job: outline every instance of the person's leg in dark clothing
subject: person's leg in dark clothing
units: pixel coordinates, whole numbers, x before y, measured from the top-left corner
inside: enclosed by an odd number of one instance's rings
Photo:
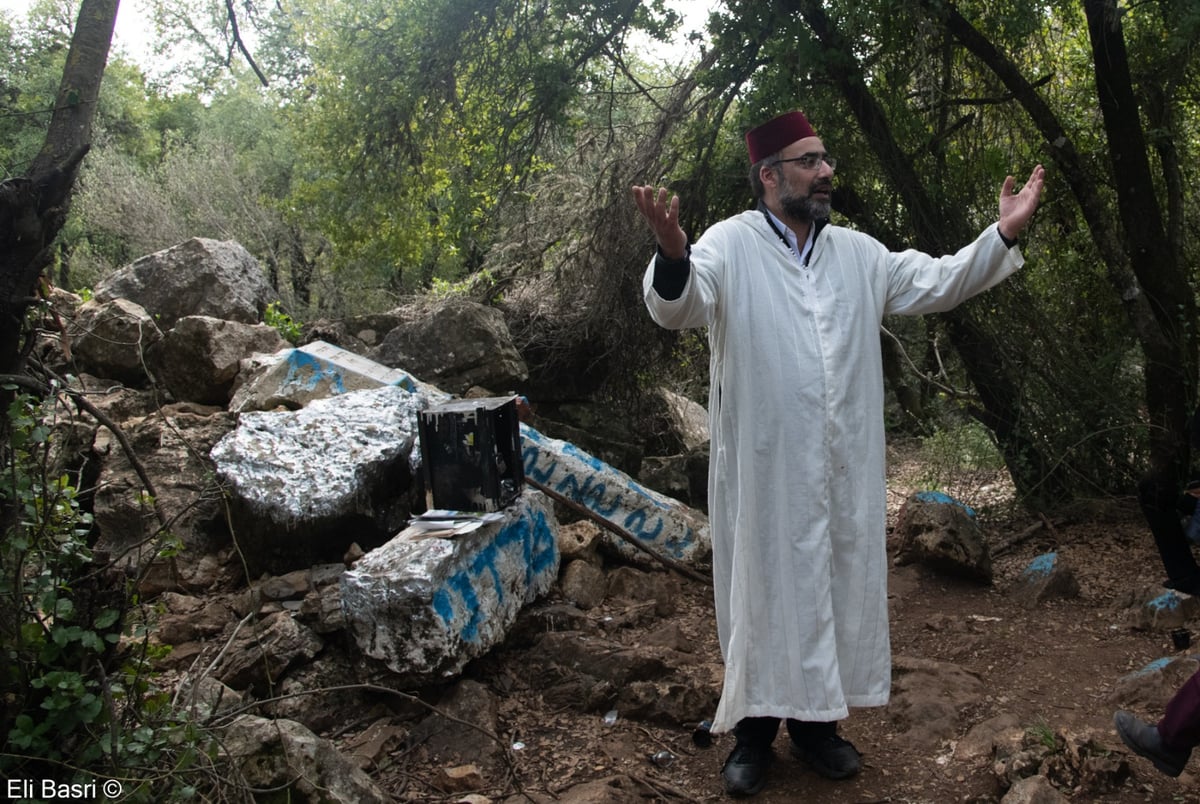
[[[1190,750],[1200,745],[1200,671],[1196,671],[1176,692],[1166,706],[1163,717],[1159,722],[1157,727],[1164,744],[1174,750]]]
[[[820,775],[833,779],[844,779],[855,775],[861,768],[861,755],[850,742],[840,737],[837,732],[837,722],[813,722],[788,719],[787,728],[791,741],[791,752],[796,758],[806,762]]]
[[[741,719],[733,730],[736,742],[733,750],[725,762],[721,773],[726,789],[731,795],[742,796],[754,795],[763,789],[772,756],[771,746],[777,733],[780,719],[771,717],[754,717]]]
[[[1114,716],[1114,725],[1123,742],[1137,754],[1151,761],[1158,770],[1173,777],[1180,776],[1194,749],[1200,742],[1200,671],[1197,671],[1178,689],[1166,706],[1164,714],[1156,726],[1141,720],[1128,711],[1117,711]]]
[[[1160,477],[1147,477],[1140,482],[1138,488],[1139,504],[1153,537],[1167,576],[1166,587],[1190,594],[1200,594],[1200,567],[1197,563],[1183,529],[1179,507],[1180,487]]]

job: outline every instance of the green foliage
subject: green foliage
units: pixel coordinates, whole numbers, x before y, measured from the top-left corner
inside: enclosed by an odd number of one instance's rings
[[[85,164],[76,196],[58,243],[67,255],[67,270],[58,278],[58,284],[68,289],[95,284],[109,272],[142,256],[175,244],[186,238],[189,232],[184,216],[156,178],[154,170],[140,165],[137,158],[116,148],[104,148],[91,155]]]
[[[968,421],[960,425],[938,430],[931,436],[921,440],[920,463],[924,472],[919,481],[925,488],[939,490],[947,488],[953,484],[953,479],[964,472],[1004,470],[1004,462],[996,447],[994,438],[986,428],[974,421]]]
[[[222,94],[201,105],[194,96],[178,95],[146,101],[140,112],[147,120],[157,147],[151,151],[141,147],[142,139],[127,137],[111,129],[86,160],[71,210],[58,242],[65,259],[56,283],[67,289],[94,284],[113,270],[140,257],[195,236],[238,241],[263,262],[282,297],[299,310],[315,294],[311,286],[317,269],[307,254],[317,241],[287,219],[292,216],[284,200],[290,189],[294,158],[291,135],[272,98],[245,82],[231,83]]]
[[[194,726],[171,716],[166,692],[157,688],[149,666],[144,633],[138,638],[129,616],[133,600],[124,575],[96,559],[88,545],[90,519],[67,475],[50,470],[54,453],[47,409],[32,397],[10,393],[0,497],[4,528],[0,544],[0,644],[4,645],[0,673],[0,727],[8,745],[0,758],[0,773],[5,778],[41,778],[63,783],[88,783],[99,779],[120,779],[133,801],[157,801],[171,796],[171,790],[188,783],[183,776],[172,778],[162,772],[196,765],[205,755],[206,738]]]
[[[34,23],[29,20],[0,19],[0,180],[23,173],[41,147],[65,61],[70,28],[48,20],[40,25]]]
[[[481,288],[485,288],[493,284],[496,278],[490,270],[485,268],[459,281],[451,281],[437,277],[433,278],[429,291],[429,295],[435,298],[443,298],[453,296],[470,297]],[[495,296],[490,301],[497,303],[502,301],[502,296]]]
[[[264,323],[272,327],[286,340],[294,345],[299,343],[302,333],[301,325],[297,322],[287,313],[281,309],[281,303],[276,301],[269,303],[264,312]]]
[[[678,373],[669,378],[672,382],[672,387],[684,396],[706,406],[708,402],[709,389],[705,381],[708,373],[710,354],[708,341],[704,332],[699,330],[689,330],[680,334],[674,345],[672,356],[672,362]],[[662,383],[663,379],[661,372],[657,372],[646,378],[646,388]]]
[[[401,4],[359,1],[309,4],[302,31],[314,66],[311,101],[294,110],[307,135],[294,195],[295,207],[309,213],[308,227],[322,230],[332,242],[335,270],[379,277],[375,283],[402,293],[429,288],[435,278],[454,282],[481,268],[494,239],[499,216],[534,179],[553,169],[561,154],[570,151],[577,121],[572,117],[583,92],[596,85],[595,60],[636,26],[656,26],[662,5],[596,0],[582,3],[546,3],[533,15],[524,3],[501,0],[426,0]]]
[[[1043,203],[1021,243],[1026,265],[1020,273],[948,316],[934,318],[903,347],[913,358],[909,385],[921,388],[929,408],[936,388],[956,389],[945,429],[967,412],[1001,434],[1007,468],[1023,478],[1022,494],[1035,506],[1059,495],[1128,493],[1147,464],[1146,404],[1165,390],[1146,388],[1149,363],[1160,343],[1179,344],[1172,366],[1186,379],[1171,393],[1175,411],[1195,405],[1195,299],[1175,291],[1154,300],[1156,323],[1137,305],[1138,289],[1125,284],[1133,257],[1112,246],[1131,200],[1114,192],[1113,159],[1097,104],[1096,65],[1081,4],[834,2],[800,1],[785,15],[775,5],[731,2],[714,29],[718,60],[703,79],[731,99],[730,115],[739,130],[789,108],[803,108],[838,161],[835,220],[874,235],[893,249],[913,247],[936,254],[955,250],[996,219],[996,193],[1007,173],[1021,181],[1038,162],[1048,167]],[[1194,2],[1130,5],[1121,14],[1137,96],[1143,99],[1150,164],[1162,198],[1137,200],[1149,223],[1156,203],[1166,211],[1178,265],[1195,269],[1196,202],[1197,138],[1193,100],[1200,80]],[[699,173],[694,194],[719,199],[728,176]],[[1141,267],[1142,281],[1171,273],[1167,260]],[[970,347],[968,363],[949,345]],[[946,24],[957,13],[963,26]],[[1161,287],[1180,288],[1172,278]]]
[[[1006,464],[1038,484],[1053,471],[1066,476],[1064,490],[1125,494],[1140,472],[1156,422],[1146,422],[1149,343],[1179,343],[1181,371],[1194,391],[1200,212],[1198,6],[1189,0],[1127,5],[1121,16],[1150,162],[1160,199],[1122,197],[1097,100],[1096,65],[1081,4],[965,1],[953,4],[801,0],[788,6],[732,0],[717,6],[708,61],[693,88],[675,94],[672,74],[633,42],[637,30],[661,39],[675,22],[660,3],[487,0],[347,0],[238,7],[243,32],[255,30],[257,60],[274,83],[265,91],[254,76],[220,65],[231,45],[224,7],[165,0],[154,8],[166,52],[183,43],[200,53],[168,87],[113,59],[101,96],[96,139],[60,241],[60,285],[82,288],[135,257],[195,235],[238,240],[260,258],[290,311],[305,319],[387,309],[408,293],[474,293],[476,274],[502,289],[514,336],[544,373],[581,374],[615,385],[658,376],[702,399],[708,386],[703,342],[668,338],[645,324],[635,287],[651,242],[627,202],[629,182],[662,180],[681,193],[683,226],[692,236],[749,204],[742,131],[772,114],[801,106],[839,159],[835,221],[868,232],[893,248],[953,251],[994,220],[996,193],[1008,172],[1022,177],[1038,161],[1050,168],[1043,204],[1023,240],[1024,270],[958,312],[896,331],[912,361],[909,380],[949,433],[968,415],[1021,439],[1006,443]],[[0,171],[16,176],[37,151],[65,57],[75,3],[38,2],[27,20],[0,19]],[[1166,213],[1165,231],[1193,292],[1165,299],[1123,280],[1137,256],[1120,252],[1122,211],[1134,203],[1150,217],[1155,201]],[[1027,83],[1038,108],[946,22],[953,12]],[[974,387],[980,377],[952,346],[981,338],[1005,404]],[[649,365],[674,349],[671,368]]]

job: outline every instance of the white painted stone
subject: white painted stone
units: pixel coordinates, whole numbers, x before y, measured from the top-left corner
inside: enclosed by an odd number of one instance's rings
[[[237,428],[214,446],[210,454],[223,481],[261,517],[285,526],[317,518],[329,518],[361,513],[369,500],[363,479],[380,473],[376,468],[410,458],[416,439],[416,412],[423,404],[422,398],[399,387],[385,386],[315,401],[301,410],[242,413]]]
[[[410,527],[364,557],[343,574],[340,585],[342,605],[348,627],[363,652],[414,683],[454,677],[470,661],[502,642],[521,609],[550,590],[557,578],[560,560],[556,539],[558,525],[546,495],[528,489],[500,513],[502,520],[467,533],[444,538]]]
[[[338,395],[352,391],[387,386],[398,386],[408,391],[422,394],[432,401],[441,401],[450,397],[445,392],[420,382],[405,372],[388,367],[323,341],[280,351],[255,367],[245,366],[253,374],[236,389],[228,408],[232,412],[267,410],[280,406],[299,408],[314,400]]]

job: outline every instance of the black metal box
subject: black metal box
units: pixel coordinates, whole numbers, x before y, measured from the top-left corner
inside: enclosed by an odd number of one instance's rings
[[[503,509],[521,493],[524,485],[523,461],[516,396],[455,400],[425,409],[419,413],[418,430],[428,506],[432,509],[491,512]]]

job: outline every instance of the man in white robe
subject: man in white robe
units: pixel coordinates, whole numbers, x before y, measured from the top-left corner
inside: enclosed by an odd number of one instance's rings
[[[999,195],[999,220],[958,253],[937,258],[916,251],[892,252],[867,235],[828,223],[835,163],[802,113],[793,111],[746,133],[758,208],[714,224],[692,247],[678,222],[679,201],[663,188],[633,187],[635,202],[656,236],[658,251],[644,278],[644,298],[653,320],[667,328],[707,327],[711,347],[709,507],[716,619],[726,675],[712,730],[735,732],[736,746],[721,771],[728,793],[750,796],[763,788],[780,719],[787,719],[792,753],[829,778],[847,778],[860,770],[860,753],[836,731],[851,706],[882,706],[889,698],[891,663],[886,593],[884,392],[879,335],[883,315],[942,312],[1001,281],[1024,263],[1015,242],[1037,207],[1045,173],[1039,165],[1019,191],[1009,175]]]

